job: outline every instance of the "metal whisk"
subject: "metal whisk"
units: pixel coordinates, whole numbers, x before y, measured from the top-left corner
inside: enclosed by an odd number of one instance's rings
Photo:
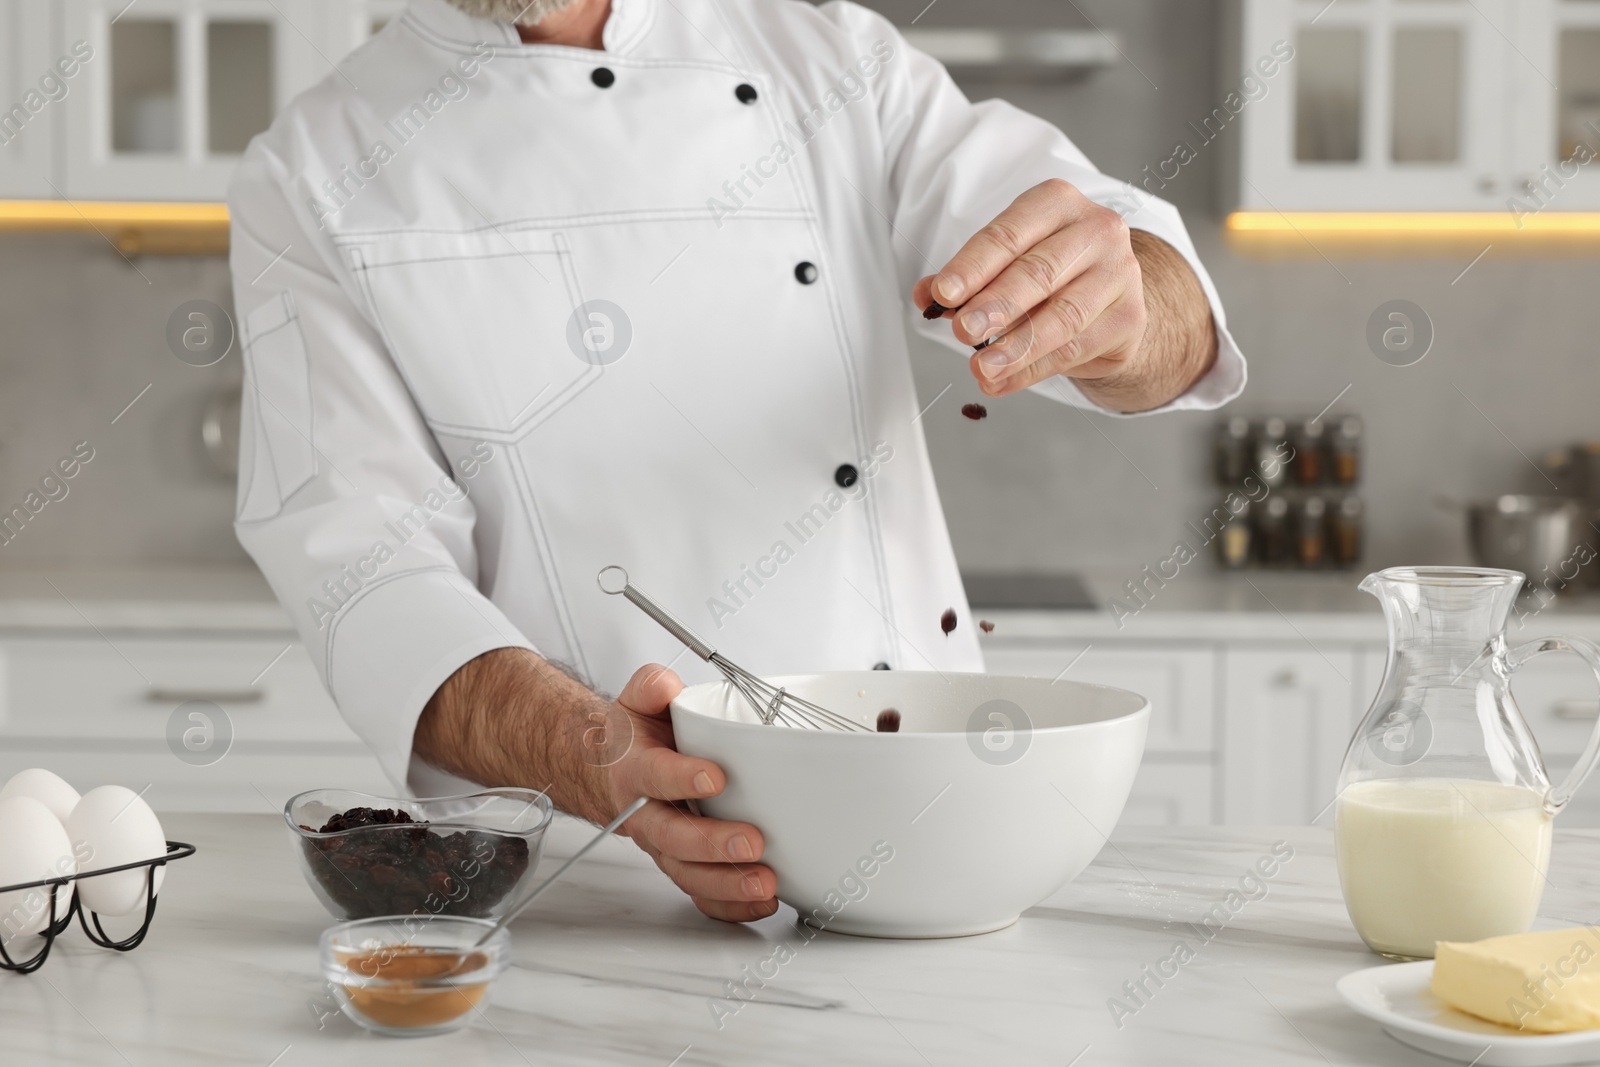
[[[871,728],[787,692],[784,688],[773,685],[728,660],[672,615],[630,584],[626,569],[613,565],[604,568],[597,574],[597,582],[604,594],[624,596],[701,658],[717,669],[746,699],[764,724],[773,725],[777,723],[796,728],[831,729],[858,732],[873,732]],[[607,575],[613,575],[612,585],[607,585]]]

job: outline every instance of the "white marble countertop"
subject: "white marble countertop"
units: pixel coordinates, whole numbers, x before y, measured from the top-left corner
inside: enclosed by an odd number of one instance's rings
[[[1093,598],[1107,608],[1097,611],[1019,610],[993,611],[974,606],[975,614],[997,623],[991,640],[1081,640],[1110,639],[1168,641],[1281,641],[1291,643],[1322,640],[1385,645],[1387,632],[1379,602],[1356,587],[1367,571],[1306,573],[1256,572],[1227,573],[1186,568],[1159,586],[1138,572],[1091,571],[1083,576]],[[1508,627],[1514,640],[1563,632],[1600,641],[1600,596],[1586,593],[1553,598],[1542,609],[1534,599],[1522,600]],[[1125,583],[1140,582],[1137,599]],[[1119,601],[1123,611],[1111,609]]]
[[[301,880],[280,822],[270,814],[167,817],[168,836],[197,844],[199,853],[171,868],[148,942],[127,955],[94,948],[76,928],[64,936],[43,969],[31,976],[0,975],[0,1061],[11,1065],[258,1065],[578,1065],[965,1065],[1348,1064],[1436,1067],[1442,1062],[1399,1045],[1338,1002],[1332,984],[1349,971],[1381,963],[1356,939],[1341,902],[1328,832],[1317,828],[1122,830],[1086,872],[1004,932],[964,939],[896,943],[825,934],[803,942],[789,909],[750,927],[704,920],[629,842],[610,841],[514,926],[514,966],[494,987],[491,1003],[463,1033],[407,1040],[370,1036],[333,1010],[317,970],[316,937],[331,922]],[[1593,922],[1600,893],[1600,832],[1558,831],[1540,926]],[[1192,928],[1278,840],[1288,840],[1294,855],[1211,941]],[[711,1008],[735,980],[784,941],[800,944],[793,959],[719,1030]],[[1107,1003],[1145,968],[1169,956],[1180,939],[1196,950],[1192,959],[1117,1024]],[[563,821],[553,830],[544,869],[576,847],[586,827]]]

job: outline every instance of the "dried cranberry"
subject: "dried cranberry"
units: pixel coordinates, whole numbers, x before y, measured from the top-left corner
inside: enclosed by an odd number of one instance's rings
[[[988,620],[980,620],[978,625],[981,631],[987,634],[992,632],[995,628],[995,624]]]
[[[901,723],[901,714],[897,709],[888,708],[879,712],[876,719],[876,731],[882,733],[898,733]]]
[[[927,308],[923,311],[924,318],[928,320],[939,319],[942,315],[955,309],[947,307],[935,300],[929,304]]]
[[[949,608],[943,613],[940,620],[941,629],[947,635],[954,631],[957,625],[957,615],[953,608]]]
[[[987,417],[988,413],[984,405],[977,403],[967,403],[962,406],[961,410],[961,414],[967,418],[974,421],[980,420]]]
[[[331,817],[320,832],[340,834],[328,839],[306,839],[302,842],[312,874],[329,898],[346,914],[356,919],[385,914],[409,914],[421,909],[431,913],[483,918],[492,914],[528,869],[530,855],[525,839],[469,830],[440,835],[402,810],[355,808]]]

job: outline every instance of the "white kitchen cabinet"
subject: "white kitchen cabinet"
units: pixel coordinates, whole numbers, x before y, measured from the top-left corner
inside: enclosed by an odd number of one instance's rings
[[[1244,209],[1273,211],[1438,210],[1506,212],[1517,219],[1544,211],[1600,210],[1600,161],[1584,163],[1578,145],[1600,153],[1600,3],[1582,0],[1240,0],[1228,78],[1252,70],[1260,86],[1195,126],[1201,152],[1219,126],[1240,125],[1237,202]],[[1294,48],[1294,58],[1271,77],[1262,77],[1256,63],[1281,55],[1284,43]]]
[[[156,635],[115,633],[49,637],[21,636],[0,638],[0,780],[28,766],[47,766],[83,789],[111,782],[141,791],[157,810],[272,811],[296,790],[333,785],[379,793],[389,790],[373,756],[341,719],[303,648],[287,635],[207,637],[177,633]]]
[[[1211,646],[1200,644],[1097,644],[1082,642],[996,642],[984,645],[987,671],[996,674],[1090,682],[1131,690],[1148,698],[1153,708],[1145,750],[1154,753],[1209,754],[1216,748],[1214,723],[1215,653]]]
[[[329,13],[328,31],[329,43],[328,55],[335,59],[348,53],[365,42],[392,19],[405,10],[407,0],[339,0],[328,5]]]
[[[1582,143],[1592,152],[1600,152],[1600,5],[1590,0],[1518,0],[1513,27],[1518,52],[1514,65],[1516,110],[1510,132],[1514,162],[1511,192],[1517,199],[1516,211],[1600,210],[1600,160],[1582,163],[1584,156],[1575,154]]]
[[[262,130],[293,95],[329,71],[329,61],[323,58],[328,11],[314,0],[142,0],[135,6],[123,0],[71,0],[63,5],[63,25],[58,44],[86,41],[96,57],[85,66],[58,128],[65,141],[65,195],[72,199],[221,200],[233,167],[251,137]]]
[[[1303,824],[1318,817],[1332,800],[1340,764],[1359,714],[1355,685],[1357,657],[1352,647],[1319,642],[1317,646],[1230,647],[1223,651],[1222,821],[1234,824]]]
[[[74,57],[59,55],[52,50],[51,12],[48,0],[15,0],[0,5],[0,188],[12,191],[10,195],[45,198],[56,195],[51,183],[60,184],[52,168],[57,111],[77,87],[78,77],[63,77],[62,70],[77,72]],[[57,70],[58,59],[64,64]]]
[[[1244,0],[1240,19],[1239,66],[1265,88],[1240,93],[1240,206],[1254,210],[1502,210],[1515,166],[1511,127],[1525,101],[1511,99],[1510,86],[1516,52],[1507,35],[1513,0],[1362,0],[1337,4],[1322,0]],[[1285,55],[1285,45],[1293,48],[1293,58],[1269,79],[1257,64]],[[1232,109],[1224,106],[1211,125],[1228,126]],[[1514,0],[1518,8],[1546,0]]]
[[[0,101],[27,106],[27,94],[61,57],[89,55],[66,82],[66,94],[27,116],[25,134],[0,147],[0,198],[181,201],[222,201],[234,166],[246,145],[296,95],[334,71],[338,62],[406,8],[404,0],[139,0],[133,5],[124,0],[0,0]]]
[[[1215,769],[1209,762],[1173,761],[1148,756],[1141,765],[1118,825],[1133,826],[1188,826],[1209,825],[1216,821],[1214,797]]]

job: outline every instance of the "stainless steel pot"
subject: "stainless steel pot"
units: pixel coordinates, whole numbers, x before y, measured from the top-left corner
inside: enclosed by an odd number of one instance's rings
[[[1595,538],[1585,522],[1585,508],[1573,498],[1505,495],[1490,499],[1464,502],[1469,544],[1478,565],[1521,571],[1531,584],[1559,590],[1563,584],[1586,584],[1581,562],[1593,554],[1579,547],[1594,544]],[[1588,567],[1600,566],[1592,561]]]

